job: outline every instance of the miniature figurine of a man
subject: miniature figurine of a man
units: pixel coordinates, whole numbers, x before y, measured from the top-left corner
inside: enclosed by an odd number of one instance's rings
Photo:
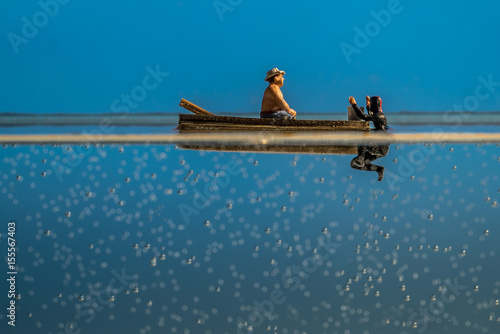
[[[373,97],[366,96],[366,108],[368,112],[368,115],[364,114],[361,110],[357,105],[355,100],[353,96],[349,97],[349,101],[357,117],[363,120],[368,121],[372,121],[375,127],[375,130],[382,130],[384,131],[388,129],[387,120],[382,110],[382,99],[377,96],[371,96]]]
[[[274,68],[267,72],[265,80],[269,82],[269,86],[265,90],[262,102],[260,117],[265,118],[294,119],[296,115],[296,111],[292,110],[284,99],[280,88],[283,86],[285,72],[281,71],[277,68]]]

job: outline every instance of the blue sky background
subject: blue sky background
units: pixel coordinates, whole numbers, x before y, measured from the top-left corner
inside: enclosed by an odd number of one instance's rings
[[[444,111],[468,101],[470,110],[487,111],[500,110],[500,85],[479,90],[482,98],[477,100],[478,76],[500,83],[498,17],[500,2],[488,0],[443,2],[424,0],[401,0],[398,5],[393,0],[369,1],[266,1],[262,0],[176,1],[95,1],[44,0],[19,2],[5,1],[0,4],[0,112],[38,112],[100,113],[114,111],[146,112],[161,111],[176,113],[180,111],[179,100],[183,97],[213,112],[259,112],[266,71],[276,66],[287,72],[283,91],[290,106],[300,112],[344,111],[350,94],[362,101],[364,94],[383,96],[385,111]],[[169,74],[153,90],[142,89],[148,66]],[[372,10],[377,13],[392,6],[398,9],[384,27],[375,21]],[[356,44],[356,27],[363,31],[370,27],[375,28],[364,44]],[[122,94],[130,95],[132,91],[148,94],[127,106],[122,100]],[[359,52],[351,54],[349,63],[340,46],[343,42],[357,48]],[[22,34],[27,21],[40,25],[28,38]],[[41,3],[50,4],[51,15],[41,14]],[[14,34],[25,40],[20,44],[12,43]],[[147,81],[151,87],[155,81]]]

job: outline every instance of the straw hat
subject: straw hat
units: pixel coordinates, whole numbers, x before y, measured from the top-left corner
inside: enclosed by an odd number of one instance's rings
[[[279,74],[284,75],[285,75],[285,71],[281,71],[277,68],[274,68],[267,72],[267,77],[266,75],[265,81],[266,81],[270,78],[274,76]]]

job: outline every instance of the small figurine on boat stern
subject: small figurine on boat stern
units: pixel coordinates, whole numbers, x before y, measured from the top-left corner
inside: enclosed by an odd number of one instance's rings
[[[388,129],[387,120],[382,110],[382,99],[378,96],[371,96],[373,97],[366,96],[366,108],[368,112],[368,115],[364,114],[364,113],[358,106],[353,96],[349,97],[349,101],[355,113],[358,118],[367,121],[372,121],[375,127],[375,130],[382,130],[384,131]]]

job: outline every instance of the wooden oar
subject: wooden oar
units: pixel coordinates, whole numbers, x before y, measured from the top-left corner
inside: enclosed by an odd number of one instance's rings
[[[192,112],[197,115],[206,116],[215,116],[214,114],[190,102],[182,98],[180,103],[179,105],[184,108]]]

